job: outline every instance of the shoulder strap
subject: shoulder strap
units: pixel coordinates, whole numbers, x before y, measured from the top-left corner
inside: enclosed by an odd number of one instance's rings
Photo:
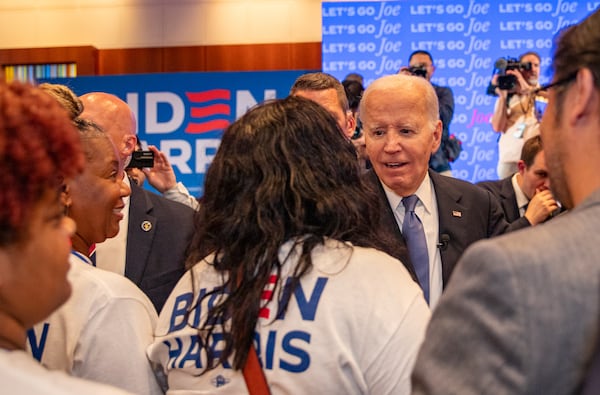
[[[243,375],[250,395],[270,395],[270,391],[264,373],[262,369],[254,346],[251,344],[243,371]]]
[[[251,342],[245,364],[242,371],[243,373],[244,379],[250,395],[271,395],[270,390],[265,377],[264,372],[261,367],[256,350],[253,344]],[[241,280],[241,276],[238,282],[238,286]]]

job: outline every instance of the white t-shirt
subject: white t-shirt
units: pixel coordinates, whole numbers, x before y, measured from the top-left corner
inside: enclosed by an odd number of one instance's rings
[[[313,269],[304,275],[289,301],[288,309],[282,319],[274,319],[277,312],[277,290],[274,301],[262,308],[255,333],[255,346],[273,394],[408,394],[410,390],[410,376],[417,352],[423,340],[430,313],[421,290],[400,262],[382,252],[328,239],[324,246],[317,246],[312,253]],[[193,288],[191,271],[187,272],[174,289],[160,315],[155,334],[155,342],[147,349],[150,360],[161,366],[168,378],[169,394],[246,394],[247,389],[241,372],[220,366],[200,376],[206,355],[199,351],[195,329],[185,323],[183,319],[186,309],[196,305],[197,296],[192,297],[192,288],[198,296],[222,284],[221,275],[204,260],[193,267],[195,285]],[[275,283],[284,284],[296,265],[299,254],[293,253],[283,267],[280,281],[273,275],[273,283],[264,288],[266,292],[273,290]],[[206,307],[215,301],[209,298],[190,314],[188,322],[201,324],[205,318]],[[289,241],[280,250],[279,256],[282,261],[293,246]]]
[[[429,265],[429,287],[430,293],[429,302],[429,306],[432,311],[438,303],[443,291],[443,286],[442,263],[439,246],[439,214],[434,186],[428,173],[426,173],[424,179],[414,194],[418,196],[419,200],[415,208],[415,212],[422,223],[426,239]],[[405,209],[402,202],[403,198],[388,187],[385,183],[381,182],[383,188],[400,230],[403,228],[403,224],[405,213]]]
[[[73,252],[70,257],[71,266],[68,277],[73,289],[70,299],[43,322],[37,324],[28,334],[28,348],[34,357],[50,370],[61,370],[75,376],[116,386],[138,394],[151,395],[162,393],[145,353],[146,347],[153,341],[153,331],[158,316],[151,302],[132,282],[123,276],[93,267],[83,255]]]
[[[504,163],[515,163],[519,161],[521,155],[521,151],[525,140],[539,134],[539,123],[536,116],[535,109],[535,101],[527,96],[513,95],[510,99],[507,111],[507,130],[501,134],[498,144],[498,152],[499,162]],[[496,107],[500,105],[499,99],[495,105]]]
[[[47,370],[25,352],[21,350],[11,351],[0,349],[0,390],[1,394],[22,395],[94,395],[126,395],[131,393],[102,384],[92,382],[69,376],[63,372]]]

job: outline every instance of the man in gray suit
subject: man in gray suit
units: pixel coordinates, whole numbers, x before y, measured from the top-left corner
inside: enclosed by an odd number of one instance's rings
[[[591,367],[588,372],[586,378],[582,393],[582,395],[595,395],[600,394],[600,347],[596,351]]]
[[[554,81],[545,88],[549,102],[540,127],[553,191],[558,200],[571,211],[540,226],[474,244],[466,251],[453,274],[453,278],[433,315],[413,373],[413,394],[532,394],[559,395],[576,393],[580,390],[598,344],[600,323],[598,290],[600,286],[600,128],[600,33],[600,9],[596,11],[581,23],[563,32],[556,45],[553,60]]]

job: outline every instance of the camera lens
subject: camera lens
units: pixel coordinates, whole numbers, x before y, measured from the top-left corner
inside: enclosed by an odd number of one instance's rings
[[[517,83],[517,77],[513,75],[504,75],[498,77],[497,82],[498,88],[502,90],[510,90],[514,89]]]

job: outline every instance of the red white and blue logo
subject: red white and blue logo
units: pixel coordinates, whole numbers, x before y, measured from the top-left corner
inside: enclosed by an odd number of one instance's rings
[[[224,89],[213,89],[208,91],[198,92],[186,92],[186,97],[191,104],[190,109],[190,115],[191,121],[186,125],[185,133],[198,134],[225,129],[230,124],[231,112],[231,91]]]
[[[266,100],[286,97],[295,79],[306,71],[277,71],[273,72],[170,73],[110,76],[91,76],[63,79],[54,79],[50,82],[66,84],[79,95],[96,91],[112,93],[126,101],[136,116],[138,127],[138,136],[143,143],[156,146],[167,155],[175,171],[178,181],[183,182],[193,195],[200,196],[203,190],[204,175],[218,148],[223,130],[253,106]]]

